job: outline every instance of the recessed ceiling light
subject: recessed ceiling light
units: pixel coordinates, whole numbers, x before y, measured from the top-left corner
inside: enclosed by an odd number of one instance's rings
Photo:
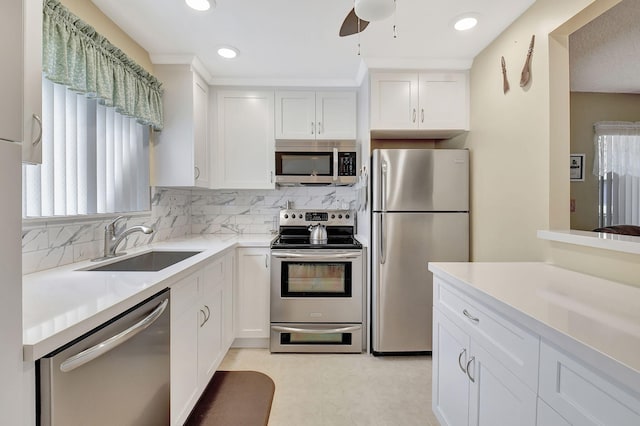
[[[473,28],[477,25],[478,21],[477,17],[471,16],[465,16],[456,20],[455,25],[454,23],[454,28],[459,31],[465,31]]]
[[[198,11],[205,11],[210,9],[211,5],[211,3],[207,0],[185,0],[186,4],[193,9],[197,10]],[[213,4],[215,8],[215,0],[213,0]]]
[[[232,47],[226,46],[224,47],[220,47],[217,52],[219,56],[220,56],[226,59],[231,59],[235,58],[238,54],[239,53],[237,49],[236,49]]]

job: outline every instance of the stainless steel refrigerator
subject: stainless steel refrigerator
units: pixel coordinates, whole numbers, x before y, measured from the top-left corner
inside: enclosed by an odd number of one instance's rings
[[[373,152],[372,167],[372,236],[371,240],[372,276],[371,302],[372,328],[371,332],[372,352],[377,355],[400,353],[423,353],[432,351],[432,275],[427,268],[428,261],[469,261],[469,152],[465,150],[441,149],[380,149]]]

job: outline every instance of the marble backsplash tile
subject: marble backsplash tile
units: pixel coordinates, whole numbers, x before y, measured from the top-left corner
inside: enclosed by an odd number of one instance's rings
[[[276,190],[193,190],[192,195],[191,217],[192,223],[192,234],[268,234],[276,231],[278,225],[277,221],[279,210],[291,202],[294,208],[313,208],[322,209],[355,208],[355,190],[350,187],[282,187]]]
[[[118,215],[98,219],[78,218],[30,221],[24,222],[22,232],[23,274],[35,272],[71,263],[99,257],[104,253],[104,227]],[[155,188],[153,192],[151,212],[146,215],[122,215],[126,218],[117,223],[117,232],[136,225],[144,225],[152,227],[155,232],[149,235],[138,233],[131,234],[119,246],[120,250],[147,244],[153,241],[161,241],[191,234],[191,191],[160,188]]]
[[[136,225],[151,226],[155,232],[149,235],[134,233],[127,237],[120,246],[121,250],[154,242],[177,238],[192,234],[268,234],[277,230],[278,211],[291,201],[294,208],[315,208],[320,209],[355,208],[356,191],[351,187],[285,187],[272,190],[193,190],[162,188],[154,188],[150,214],[125,216],[125,220],[118,222],[117,232]],[[61,219],[24,222],[22,236],[23,274],[30,273],[102,256],[104,244],[104,228],[116,215],[106,218],[96,219]]]

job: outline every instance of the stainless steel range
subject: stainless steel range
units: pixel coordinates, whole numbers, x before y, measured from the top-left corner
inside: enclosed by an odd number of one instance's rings
[[[362,352],[365,343],[363,330],[364,266],[361,244],[354,238],[355,228],[355,213],[348,210],[309,210],[287,209],[280,212],[279,236],[271,244],[271,332],[270,347],[272,352]]]

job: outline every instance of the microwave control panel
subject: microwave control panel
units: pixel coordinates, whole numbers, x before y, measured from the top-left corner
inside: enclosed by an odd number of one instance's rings
[[[356,152],[338,152],[338,176],[356,176]]]

